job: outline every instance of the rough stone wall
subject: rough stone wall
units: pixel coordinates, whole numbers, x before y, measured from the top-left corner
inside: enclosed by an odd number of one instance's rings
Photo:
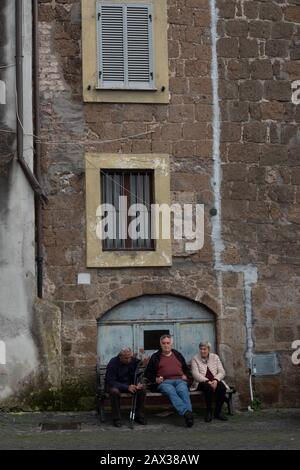
[[[80,1],[74,0],[40,0],[41,109],[44,140],[53,142],[43,144],[43,165],[44,181],[49,193],[49,202],[44,211],[44,244],[46,264],[45,297],[61,308],[62,379],[93,380],[96,348],[96,319],[119,302],[144,294],[169,293],[193,299],[211,308],[216,315],[219,350],[225,361],[229,377],[238,385],[241,399],[244,404],[249,400],[247,380],[244,276],[239,272],[223,273],[223,303],[220,298],[214,259],[210,209],[214,206],[212,146],[213,142],[211,60],[211,27],[210,4],[209,0],[173,0],[169,2],[169,61],[171,100],[169,105],[83,104],[82,96]],[[290,362],[290,342],[299,335],[297,246],[299,214],[299,199],[297,157],[299,109],[291,104],[291,81],[298,77],[297,44],[299,6],[295,2],[225,1],[218,2],[220,19],[218,23],[219,90],[222,119],[221,151],[223,174],[222,197],[222,229],[225,246],[223,262],[233,264],[251,264],[257,267],[259,280],[252,293],[255,328],[255,350],[260,351],[279,351],[285,373],[273,379],[264,378],[256,382],[258,392],[266,401],[288,405],[292,396],[296,401],[297,379],[293,379],[293,389],[286,396],[284,384],[288,374],[295,374]],[[173,266],[169,268],[109,269],[87,270],[85,266],[85,212],[84,151],[138,153],[161,152],[171,154],[171,188],[173,201],[205,203],[206,212],[205,247],[197,254],[187,255],[180,244],[173,242]],[[91,286],[77,285],[77,273],[91,272]],[[125,137],[150,130],[155,132],[133,139]],[[99,145],[89,144],[90,140],[99,140]],[[120,139],[110,143],[100,143],[112,139]]]
[[[223,235],[227,245],[223,256],[226,263],[253,264],[257,266],[259,278],[257,286],[253,288],[254,338],[256,352],[278,351],[283,371],[281,375],[273,378],[256,379],[256,387],[259,395],[267,402],[298,403],[299,376],[291,362],[291,342],[299,337],[300,318],[299,313],[299,286],[300,280],[299,259],[299,204],[300,106],[292,103],[291,83],[300,77],[299,47],[300,17],[299,1],[226,1],[219,2],[220,12],[218,52],[220,77],[220,92],[222,112],[222,122],[223,202]]]

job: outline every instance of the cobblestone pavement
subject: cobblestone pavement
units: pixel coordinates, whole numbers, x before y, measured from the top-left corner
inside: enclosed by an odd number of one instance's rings
[[[124,418],[124,426],[119,429],[114,428],[109,421],[104,424],[99,423],[94,413],[22,413],[0,414],[0,449],[57,449],[134,450],[138,449],[147,450],[166,450],[191,449],[195,450],[214,449],[300,449],[300,409],[281,410],[260,411],[252,413],[246,412],[237,414],[224,423],[215,421],[209,424],[204,423],[202,414],[196,414],[194,427],[190,429],[184,427],[182,418],[174,415],[163,417],[151,413],[148,418],[149,424],[145,426],[136,425],[134,430],[130,430],[128,421]],[[65,428],[75,426],[77,422],[77,430],[61,430]]]

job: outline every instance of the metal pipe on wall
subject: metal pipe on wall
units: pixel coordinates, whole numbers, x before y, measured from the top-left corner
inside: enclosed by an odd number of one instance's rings
[[[40,166],[39,162],[34,164],[37,177],[34,175],[24,158],[24,129],[23,124],[24,120],[23,93],[23,7],[23,0],[15,0],[16,36],[16,110],[17,144],[17,159],[29,183],[35,194],[36,220],[36,250],[37,272],[37,295],[42,298],[42,269],[41,254],[42,250],[41,241],[41,200],[48,200],[40,184],[41,178]],[[35,115],[38,115],[38,103],[35,103]],[[39,146],[38,150],[40,153],[40,146],[39,142],[34,142]],[[40,122],[35,119],[35,126]],[[33,13],[37,13],[37,9],[33,9]],[[35,32],[35,21],[33,21],[34,25],[33,29]],[[36,46],[36,42],[34,40],[34,50]],[[34,101],[36,101],[36,95],[34,95]],[[37,54],[35,50],[35,59]]]
[[[16,27],[16,109],[17,131],[17,159],[30,185],[36,194],[37,194],[41,197],[46,197],[38,181],[32,172],[26,161],[24,159],[23,153],[24,149],[23,144],[24,133],[23,124],[23,0],[16,0],[15,5]]]
[[[20,120],[23,119],[23,51],[22,46],[23,24],[22,12],[23,8],[23,4],[22,0],[16,0],[15,4],[16,26],[16,112],[17,120],[16,118],[17,134],[17,156],[19,163],[23,157],[23,131]]]
[[[39,84],[39,46],[38,23],[38,0],[32,0],[33,28],[33,64],[34,100],[34,123],[35,145],[34,143],[35,151],[35,169],[34,167],[36,178],[41,186],[41,155],[40,130],[41,126],[40,119],[40,100],[39,93],[40,89]],[[37,291],[38,297],[43,298],[43,261],[42,234],[42,203],[41,198],[36,195],[35,199],[36,201],[35,207],[36,221],[36,251],[37,273]]]

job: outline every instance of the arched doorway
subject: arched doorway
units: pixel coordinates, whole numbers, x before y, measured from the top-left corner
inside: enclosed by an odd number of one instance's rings
[[[97,354],[101,364],[106,365],[113,356],[117,355],[120,349],[125,346],[129,346],[140,357],[149,356],[158,349],[160,335],[168,333],[174,337],[174,347],[182,352],[188,362],[198,350],[200,340],[209,340],[212,345],[212,351],[216,349],[215,317],[209,310],[195,302],[179,297],[168,295],[146,295],[125,302],[111,309],[98,320],[98,331]]]

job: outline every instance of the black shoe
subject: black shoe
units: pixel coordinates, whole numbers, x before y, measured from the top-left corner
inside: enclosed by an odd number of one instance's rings
[[[212,414],[211,410],[207,410],[205,416],[205,422],[209,423],[210,422],[212,421]]]
[[[224,414],[223,416],[220,412],[219,414],[215,414],[214,417],[216,419],[222,421],[228,421],[228,419]]]
[[[121,428],[122,424],[120,420],[114,420],[113,422],[114,426],[119,428],[120,426]]]
[[[135,422],[136,422],[142,425],[147,425],[147,420],[145,416],[135,416]]]
[[[187,427],[192,427],[194,423],[193,415],[192,412],[188,411],[184,414],[185,422]]]

